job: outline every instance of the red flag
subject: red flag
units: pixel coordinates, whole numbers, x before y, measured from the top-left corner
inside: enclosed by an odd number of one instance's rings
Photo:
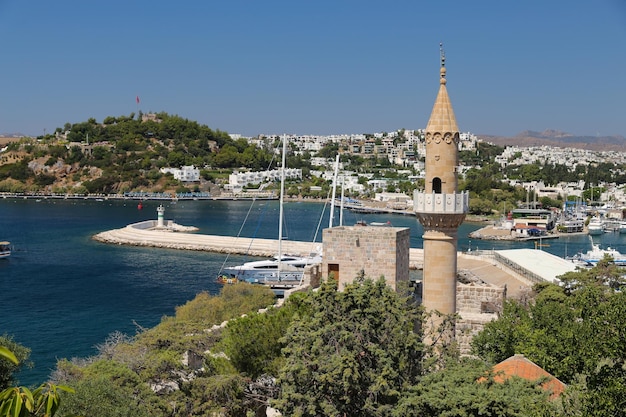
[[[140,103],[140,99],[139,96],[136,96],[136,103],[139,104]]]

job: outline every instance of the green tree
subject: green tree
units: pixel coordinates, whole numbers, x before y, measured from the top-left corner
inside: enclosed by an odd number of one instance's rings
[[[626,392],[626,374],[625,370],[626,347],[623,342],[626,338],[626,318],[623,313],[626,309],[626,295],[623,291],[624,285],[624,270],[614,265],[610,259],[604,259],[595,267],[589,270],[568,273],[560,277],[562,285],[544,283],[534,287],[534,294],[530,302],[523,304],[512,301],[506,306],[500,318],[488,324],[472,341],[474,352],[489,361],[498,362],[515,353],[521,353],[565,383],[572,384],[582,379],[584,383],[579,385],[579,410],[586,410],[583,415],[616,415],[614,410],[623,409]]]
[[[164,415],[164,406],[159,404],[158,398],[136,374],[127,368],[113,361],[98,361],[84,371],[75,370],[77,376],[68,381],[75,387],[75,394],[62,396],[63,403],[60,409],[63,413],[74,415],[107,417],[128,416],[147,416]]]
[[[302,314],[305,310],[303,303],[305,295],[296,294],[289,297],[280,308],[272,308],[265,312],[252,314],[229,322],[225,330],[220,345],[234,366],[241,372],[254,379],[263,374],[277,375],[281,362],[281,349],[285,346],[282,339],[296,314]]]
[[[0,394],[0,416],[15,417],[52,417],[56,414],[61,402],[60,392],[74,392],[71,388],[65,386],[46,383],[31,391],[29,388],[17,386],[13,387],[6,387]],[[6,346],[0,344],[0,365],[4,367],[4,362],[8,362],[14,366],[18,366],[19,362],[18,357],[24,355],[23,348],[18,349],[20,352],[16,355]],[[14,345],[10,338],[2,337],[10,341],[9,345]]]
[[[0,353],[4,353],[0,358],[0,390],[5,389],[15,382],[13,377],[23,364],[30,365],[27,361],[30,355],[30,349],[14,341],[13,337],[5,334],[0,337],[0,347],[4,347]]]
[[[511,378],[501,383],[494,381],[494,376],[484,362],[474,359],[465,359],[460,361],[447,363],[445,368],[425,376],[400,399],[398,406],[394,408],[393,417],[464,417],[503,416],[510,417],[543,416],[547,417],[556,415],[557,411],[556,405],[549,402],[547,392],[543,391],[539,385],[541,381],[529,381],[518,378]]]
[[[419,320],[418,310],[412,303],[389,288],[382,278],[376,281],[360,279],[338,291],[334,280],[323,283],[319,291],[310,295],[310,314],[295,320],[285,336],[283,353],[286,362],[279,375],[278,382],[281,392],[274,404],[284,415],[311,416],[325,415],[330,416],[376,416],[391,415],[391,411],[402,395],[403,387],[417,382],[421,369],[422,346],[419,335],[414,329]]]

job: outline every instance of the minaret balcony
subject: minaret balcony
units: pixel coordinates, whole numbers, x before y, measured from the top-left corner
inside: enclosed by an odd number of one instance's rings
[[[421,192],[416,190],[414,193],[414,211],[418,214],[467,214],[469,210],[469,192],[453,193],[431,193]]]

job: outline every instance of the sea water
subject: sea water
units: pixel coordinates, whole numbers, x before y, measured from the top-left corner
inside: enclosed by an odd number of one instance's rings
[[[30,348],[34,367],[20,372],[18,376],[21,384],[32,385],[44,382],[55,368],[57,359],[92,356],[97,353],[96,346],[115,330],[133,336],[138,330],[158,324],[163,316],[175,314],[175,308],[192,299],[202,290],[216,295],[221,287],[215,280],[224,264],[235,265],[252,259],[243,255],[228,255],[203,252],[103,244],[92,240],[94,234],[144,220],[157,219],[156,208],[162,203],[165,208],[165,218],[182,225],[199,227],[198,233],[277,239],[279,206],[277,201],[219,201],[209,200],[168,202],[144,201],[142,210],[138,210],[136,200],[65,200],[49,199],[33,200],[0,198],[0,240],[9,240],[13,247],[12,257],[0,261],[0,334],[9,334],[19,343]],[[319,202],[287,202],[285,206],[284,239],[321,242],[322,229],[329,226],[329,206]],[[411,229],[411,247],[421,248],[423,230],[414,216],[379,214],[360,214],[344,211],[343,224],[354,224],[358,221],[387,223]],[[459,229],[459,250],[533,248],[533,242],[477,241],[468,239],[468,234],[483,225],[464,223]],[[590,249],[589,236],[577,235],[541,242],[547,245],[543,249],[559,256],[566,256]],[[622,251],[626,238],[616,232],[593,238],[598,242]],[[337,212],[334,216],[336,226],[340,216]]]

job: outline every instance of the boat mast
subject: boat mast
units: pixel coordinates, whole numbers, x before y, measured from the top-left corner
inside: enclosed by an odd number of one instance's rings
[[[337,154],[336,159],[334,175],[332,185],[332,191],[331,206],[329,222],[329,228],[333,227],[334,212],[336,193],[336,186],[338,174],[339,158],[339,154]]]
[[[286,151],[287,147],[286,134],[283,137],[282,161],[281,164],[281,180],[279,202],[279,229],[278,256],[278,267],[277,269],[278,279],[280,282],[280,276],[282,257],[282,238],[283,216],[284,189],[285,177]]]
[[[339,226],[343,226],[343,218],[344,198],[344,178],[342,177],[341,191],[341,195],[340,210]]]

